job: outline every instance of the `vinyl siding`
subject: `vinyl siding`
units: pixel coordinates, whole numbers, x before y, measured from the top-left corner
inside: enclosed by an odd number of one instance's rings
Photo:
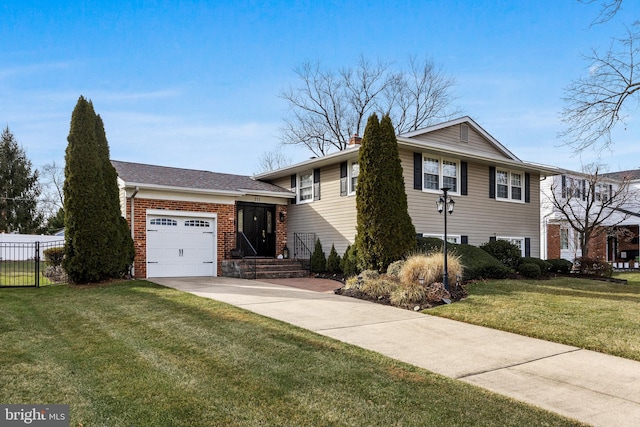
[[[488,241],[490,236],[517,237],[531,237],[531,256],[540,256],[540,205],[539,176],[531,173],[530,185],[531,203],[520,203],[501,201],[489,198],[489,165],[479,164],[468,161],[468,196],[453,196],[455,203],[455,212],[448,217],[448,235],[468,236],[468,244],[478,246]],[[436,209],[436,202],[440,194],[413,189],[413,151],[401,150],[400,155],[404,172],[405,186],[407,190],[409,213],[412,218],[417,233],[422,233],[439,235],[443,234],[443,219]]]
[[[432,145],[446,149],[452,148],[482,155],[487,155],[493,157],[504,157],[504,154],[500,152],[497,148],[486,140],[483,136],[478,133],[471,127],[469,127],[469,142],[460,142],[460,124],[435,131],[424,135],[416,136],[411,139],[418,141],[425,141]]]
[[[291,204],[288,206],[287,235],[288,247],[293,251],[294,239],[294,233],[315,233],[317,238],[319,238],[327,257],[333,243],[339,256],[343,255],[348,245],[354,242],[356,231],[356,195],[340,196],[340,165],[336,164],[320,169],[320,177],[321,199],[306,203]],[[274,180],[273,184],[279,185],[285,188],[290,188],[290,177]]]

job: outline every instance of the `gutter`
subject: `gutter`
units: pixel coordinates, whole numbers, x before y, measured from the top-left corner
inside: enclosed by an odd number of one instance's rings
[[[131,214],[130,212],[131,220],[131,236],[134,243],[135,244],[134,211],[134,199],[137,194],[139,191],[139,187],[135,186],[134,190],[130,198],[131,202],[130,204],[130,208]],[[132,277],[135,277],[135,262],[131,269],[131,273]]]

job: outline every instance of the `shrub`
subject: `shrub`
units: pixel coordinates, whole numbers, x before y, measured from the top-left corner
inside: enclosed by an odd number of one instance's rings
[[[346,289],[354,289],[359,290],[363,284],[362,279],[357,276],[351,276],[351,277],[347,279],[343,288]]]
[[[377,270],[365,270],[360,273],[359,277],[361,277],[361,279],[365,281],[370,280],[374,280],[379,279],[380,275]]]
[[[443,281],[444,263],[444,258],[442,253],[434,253],[429,255],[415,255],[408,258],[405,262],[399,274],[399,278],[402,284],[419,283],[420,278],[424,278],[424,284],[428,285],[432,283]],[[448,274],[451,282],[455,281],[456,276],[463,274],[463,268],[460,262],[460,257],[454,254],[449,254],[448,259]]]
[[[590,274],[603,277],[611,277],[613,272],[611,265],[605,261],[599,260],[597,259],[581,257],[581,258],[576,259],[576,265],[580,273],[585,274]]]
[[[522,259],[521,254],[521,250],[515,245],[505,240],[494,240],[483,244],[479,247],[488,253],[509,268],[517,268]]]
[[[333,244],[332,245],[326,264],[326,270],[330,273],[337,273],[341,272],[341,266],[340,268],[341,261],[340,257],[337,253]]]
[[[450,298],[450,295],[445,288],[443,283],[436,282],[427,286],[425,290],[425,299],[430,302],[438,302],[445,298]]]
[[[65,251],[64,247],[53,247],[55,248],[50,248],[43,251],[44,256],[45,260],[49,265],[54,267],[61,266],[64,257]]]
[[[451,245],[455,248],[451,249],[461,257],[464,267],[463,280],[502,279],[508,276],[509,269],[495,258],[485,251],[475,246],[469,245]]]
[[[395,278],[399,278],[399,274],[405,262],[404,260],[400,260],[392,263],[388,266],[387,271],[387,275],[388,275]]]
[[[395,281],[383,278],[373,279],[364,281],[360,287],[360,290],[364,293],[372,297],[380,299],[381,298],[388,297],[398,288],[399,284]]]
[[[426,296],[426,287],[413,283],[404,284],[393,291],[390,296],[390,303],[395,306],[405,306],[424,303],[423,302]]]
[[[549,271],[555,273],[566,274],[570,273],[573,266],[572,262],[565,259],[549,259],[545,261],[551,265]]]
[[[548,272],[551,268],[551,264],[546,261],[539,258],[533,257],[525,257],[523,258],[522,259],[522,264],[528,263],[532,263],[538,265],[540,268],[541,274],[544,274]]]
[[[310,268],[312,273],[320,273],[326,271],[326,257],[323,251],[321,243],[319,239],[317,239],[315,245],[313,254],[311,255],[310,264]]]
[[[527,278],[538,279],[541,275],[541,270],[539,265],[535,263],[524,263],[519,266],[519,271],[521,275]]]
[[[359,272],[357,265],[357,250],[355,245],[349,245],[346,250],[344,255],[341,261],[341,267],[342,271],[345,276],[351,276],[355,275]]]
[[[430,253],[440,251],[442,251],[443,244],[443,240],[435,237],[417,237],[417,243],[416,248],[417,252],[426,253]],[[448,248],[449,246],[452,244],[448,244]]]

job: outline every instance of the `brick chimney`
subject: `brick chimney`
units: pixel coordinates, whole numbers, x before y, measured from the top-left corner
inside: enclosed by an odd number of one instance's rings
[[[349,145],[350,146],[360,145],[362,138],[357,135],[359,134],[355,134],[350,138],[348,146]]]

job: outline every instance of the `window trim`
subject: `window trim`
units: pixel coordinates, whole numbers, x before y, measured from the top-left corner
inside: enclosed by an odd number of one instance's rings
[[[461,195],[462,179],[462,164],[461,160],[457,159],[422,153],[421,171],[422,187],[422,192],[435,193],[441,193],[441,190],[444,186],[444,162],[454,163],[456,170],[456,174],[455,178],[456,182],[456,191],[450,190],[448,194],[455,195]],[[436,160],[438,161],[438,189],[427,188],[425,180],[425,162],[427,159]]]
[[[297,184],[296,191],[297,202],[302,204],[306,203],[310,203],[314,201],[314,172],[312,168],[308,170],[297,174]],[[309,198],[302,200],[301,196],[303,188],[305,189],[309,188],[311,190]],[[302,177],[309,175],[309,185],[303,187],[302,182]]]
[[[526,175],[524,171],[495,167],[495,200],[500,201],[516,203],[526,203]],[[507,173],[507,197],[500,197],[498,189],[500,185],[505,185],[499,183],[498,176],[500,172]],[[520,199],[513,198],[513,175],[520,175],[520,180]]]
[[[357,180],[356,183],[356,187],[354,190],[353,185],[353,164],[358,165],[358,175],[355,176],[356,180],[358,179],[359,175],[359,163],[357,159],[355,160],[348,160],[347,163],[347,188],[348,186],[347,194],[348,196],[352,196],[356,194],[357,184]]]
[[[560,250],[569,250],[570,235],[569,228],[567,227],[561,227],[560,230],[560,234],[559,238],[560,244]],[[566,239],[563,239],[563,232],[565,233]],[[562,245],[564,241],[565,245]]]

